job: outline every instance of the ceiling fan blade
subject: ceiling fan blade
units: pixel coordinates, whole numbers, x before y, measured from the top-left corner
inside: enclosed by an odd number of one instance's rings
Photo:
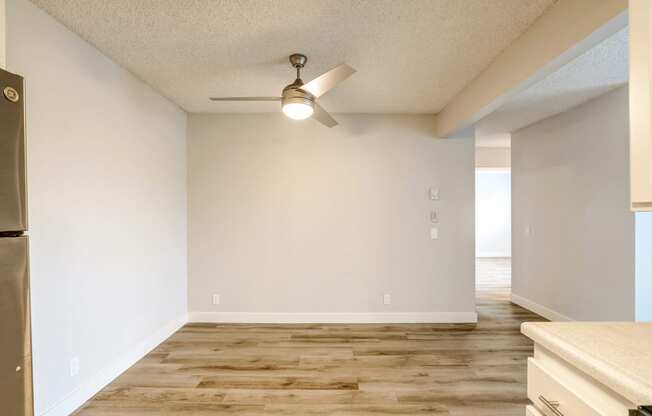
[[[313,118],[326,126],[330,128],[338,125],[337,121],[322,107],[318,104],[314,102],[314,111],[312,117]]]
[[[282,97],[210,97],[209,99],[212,101],[280,101]]]
[[[327,92],[341,82],[356,72],[357,71],[345,63],[336,67],[305,84],[301,88],[309,92],[316,97],[319,97]]]

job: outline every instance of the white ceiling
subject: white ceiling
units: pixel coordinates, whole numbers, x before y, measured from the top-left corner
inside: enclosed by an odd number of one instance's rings
[[[37,5],[92,43],[100,50],[190,112],[247,112],[278,111],[278,103],[214,103],[208,101],[207,96],[256,95],[280,95],[281,89],[293,80],[293,71],[287,62],[287,56],[294,52],[307,53],[309,61],[303,77],[306,81],[344,61],[359,71],[320,101],[330,112],[436,113],[556,0],[220,0],[31,0]]]
[[[560,113],[625,84],[628,82],[628,27],[616,33],[571,61],[545,78],[511,97],[503,106],[480,121],[476,125],[476,138],[481,146],[484,140],[490,142],[501,133],[514,131],[551,116]]]

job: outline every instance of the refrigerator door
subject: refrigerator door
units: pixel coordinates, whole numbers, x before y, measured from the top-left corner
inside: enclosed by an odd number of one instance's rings
[[[25,164],[24,113],[23,77],[7,72],[0,68],[0,204],[0,233],[24,231],[27,229],[27,220]]]
[[[30,310],[28,240],[28,236],[0,238],[0,404],[3,416],[28,416],[32,414],[31,337],[30,322]]]
[[[19,361],[19,365],[14,366],[5,370],[2,366],[2,376],[0,379],[0,396],[3,400],[2,405],[3,416],[33,416],[32,370],[31,357],[24,357]]]

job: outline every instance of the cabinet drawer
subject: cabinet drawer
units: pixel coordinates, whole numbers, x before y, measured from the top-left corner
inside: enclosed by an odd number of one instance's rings
[[[545,416],[540,412],[534,407],[530,405],[526,406],[526,416]]]
[[[544,366],[539,363],[534,358],[528,358],[527,387],[527,391],[528,397],[534,404],[537,409],[545,416],[609,416],[601,412],[594,408],[582,398],[573,391],[572,386],[566,385],[563,380],[556,377]],[[550,408],[555,407],[557,413]]]

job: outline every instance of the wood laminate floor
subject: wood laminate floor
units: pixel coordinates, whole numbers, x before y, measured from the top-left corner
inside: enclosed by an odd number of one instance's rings
[[[185,326],[97,395],[77,412],[77,416],[192,415],[312,415],[355,416],[376,415],[523,416],[526,399],[526,358],[532,354],[532,343],[519,333],[520,322],[543,320],[538,316],[510,303],[508,287],[491,284],[478,289],[478,325],[241,325],[190,324]]]
[[[510,290],[511,282],[511,258],[505,257],[485,257],[476,259],[476,288],[483,292],[491,291],[492,292],[498,292],[504,295],[508,295]]]

